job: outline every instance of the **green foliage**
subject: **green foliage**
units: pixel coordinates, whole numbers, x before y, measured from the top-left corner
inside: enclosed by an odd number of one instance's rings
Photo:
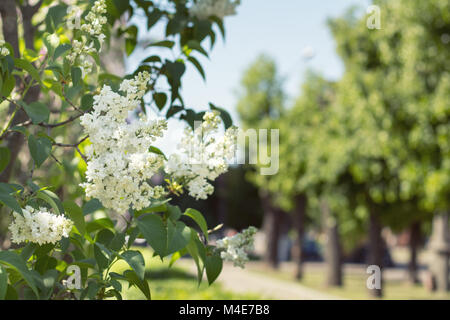
[[[292,210],[298,195],[307,193],[310,216],[320,222],[319,206],[321,200],[326,200],[340,225],[340,230],[347,240],[364,234],[364,225],[370,209],[381,217],[382,222],[397,231],[408,227],[413,221],[428,221],[436,211],[449,210],[450,188],[450,158],[449,103],[450,86],[448,63],[450,55],[446,41],[450,24],[448,13],[450,4],[445,0],[436,0],[421,2],[378,0],[373,3],[380,6],[383,17],[381,30],[369,30],[366,24],[367,16],[358,16],[352,11],[342,17],[330,20],[329,24],[345,67],[344,75],[337,82],[331,82],[314,73],[307,74],[301,93],[291,108],[283,108],[281,86],[276,75],[276,65],[265,57],[260,57],[246,72],[242,80],[243,91],[237,108],[245,126],[252,128],[280,128],[280,165],[278,174],[274,176],[248,175],[251,181],[271,195],[276,205],[286,210]]]
[[[30,135],[28,139],[28,145],[30,152],[31,155],[37,167],[40,167],[44,161],[48,158],[51,152],[52,148],[52,143],[48,138],[44,137],[40,137],[36,138],[34,135]]]
[[[144,48],[137,35],[153,32],[155,25],[163,25],[165,32],[162,39],[147,46],[149,55],[143,58],[136,69],[124,78],[130,78],[141,71],[149,71],[152,80],[145,92],[154,99],[150,102],[142,100],[141,111],[152,105],[167,118],[176,117],[189,123],[202,117],[204,113],[185,108],[180,89],[187,67],[194,67],[205,80],[206,75],[198,59],[199,54],[209,56],[205,43],[210,43],[212,49],[218,32],[225,35],[222,20],[215,18],[204,21],[190,16],[188,12],[189,1],[171,1],[168,7],[156,2],[107,0],[107,24],[101,28],[106,41],[101,45],[99,39],[80,29],[68,28],[66,18],[68,5],[56,1],[39,2],[40,8],[31,21],[36,33],[32,43],[20,43],[19,52],[15,52],[9,43],[5,44],[11,54],[0,57],[0,82],[1,100],[10,103],[12,111],[0,134],[0,173],[17,156],[2,143],[12,135],[23,134],[26,138],[30,159],[27,173],[12,177],[24,185],[0,183],[0,204],[22,215],[24,206],[51,208],[54,214],[67,216],[75,223],[69,235],[55,244],[24,243],[17,248],[0,252],[0,299],[122,299],[122,281],[137,288],[147,299],[151,298],[150,288],[145,278],[145,261],[140,251],[130,249],[135,239],[144,239],[161,259],[168,257],[172,262],[189,253],[196,262],[200,282],[205,271],[210,284],[217,278],[221,270],[221,260],[214,248],[208,245],[208,226],[201,212],[189,208],[183,215],[179,207],[169,204],[170,198],[158,200],[152,199],[151,207],[138,211],[129,210],[124,226],[111,217],[97,199],[84,200],[84,194],[79,185],[84,179],[86,167],[84,154],[90,140],[79,136],[80,128],[75,120],[92,108],[95,96],[103,85],[108,85],[117,90],[122,78],[106,71],[98,53],[100,48],[107,49],[113,47],[112,38],[124,37],[125,53],[130,56],[139,48]],[[73,56],[77,46],[74,40],[93,44],[88,57],[94,62],[91,70]],[[81,274],[81,287],[69,289],[62,283],[69,278],[69,266],[79,266]],[[82,8],[81,23],[85,23],[91,6],[85,1],[75,1]],[[225,127],[231,126],[231,118],[226,111],[211,104],[211,108],[220,111]],[[142,28],[129,24],[138,15],[146,16],[146,23]],[[119,272],[112,272],[112,266],[119,261],[125,262],[128,268]],[[171,52],[170,59],[162,54],[154,54],[157,47]],[[184,222],[191,219],[199,226],[201,234]],[[157,147],[151,147],[149,151],[165,156]],[[33,91],[39,93],[32,99],[28,99]],[[61,137],[79,142],[60,141]],[[19,120],[19,113],[25,115]]]
[[[0,173],[6,168],[10,160],[10,150],[6,147],[0,147]]]
[[[43,122],[48,122],[49,118],[50,112],[48,108],[45,104],[38,102],[33,102],[29,104],[23,104],[23,107],[28,116],[30,117],[34,124],[37,124]]]
[[[245,72],[241,81],[241,85],[243,89],[240,95],[240,99],[237,106],[237,110],[245,126],[252,128],[257,128],[268,119],[275,118],[279,118],[282,112],[284,107],[283,103],[285,96],[282,89],[282,81],[278,73],[275,62],[269,56],[261,55],[256,60]]]

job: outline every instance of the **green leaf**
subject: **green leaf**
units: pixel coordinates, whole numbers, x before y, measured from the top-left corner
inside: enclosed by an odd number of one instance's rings
[[[24,260],[16,253],[12,251],[0,251],[0,264],[2,264],[12,268],[20,273],[20,274],[33,291],[38,298],[39,296],[38,292],[33,275],[28,268]]]
[[[5,147],[0,147],[0,172],[2,172],[7,166],[10,160],[10,152],[9,148]]]
[[[65,78],[64,77],[64,72],[60,65],[50,65],[44,69],[47,70],[51,70],[56,78],[59,79]],[[49,82],[47,82],[48,80],[43,81],[47,84]]]
[[[212,17],[208,17],[212,20],[217,24],[221,33],[223,38],[225,38],[225,30],[224,25],[222,19],[218,18],[220,17],[214,16],[210,16]]]
[[[25,261],[28,261],[29,259],[33,254],[36,249],[37,245],[37,244],[30,242],[24,247],[23,247],[20,253],[21,258]]]
[[[64,208],[61,202],[56,194],[48,190],[40,190],[36,193],[36,197],[43,200],[49,204],[58,216],[64,209]]]
[[[211,285],[217,278],[221,272],[223,266],[223,262],[219,254],[215,254],[207,256],[206,255],[205,264],[205,268],[208,281],[209,285]]]
[[[163,156],[166,161],[167,159],[165,155],[159,148],[152,146],[149,147],[149,152],[150,152],[161,155]]]
[[[175,43],[172,41],[168,40],[164,40],[162,41],[156,42],[148,45],[147,47],[164,47],[169,48],[171,49],[174,45]]]
[[[96,239],[97,242],[107,247],[109,247],[110,244],[114,237],[114,233],[110,230],[106,229],[103,229],[98,232]]]
[[[126,251],[121,254],[121,258],[123,258],[135,272],[137,276],[138,276],[140,280],[144,280],[145,276],[145,263],[144,259],[142,255],[139,251],[129,250],[127,251]]]
[[[197,51],[201,53],[207,57],[208,57],[208,53],[203,49],[198,41],[194,40],[191,40],[187,42],[187,46],[192,49]]]
[[[131,55],[131,54],[134,50],[137,44],[137,40],[133,38],[126,38],[125,41],[125,49],[127,56]]]
[[[12,131],[14,131],[20,133],[26,136],[28,136],[28,131],[25,127],[21,126],[15,126],[10,129]]]
[[[109,263],[109,260],[102,251],[102,250],[100,247],[100,246],[104,248],[100,243],[95,243],[94,246],[94,256],[98,266],[100,270],[103,270],[107,268]]]
[[[87,297],[91,300],[95,300],[97,294],[100,288],[99,284],[96,282],[90,281],[87,288]]]
[[[81,100],[81,109],[87,111],[85,110],[89,110],[92,107],[94,99],[92,94],[87,94],[83,96]]]
[[[159,19],[163,16],[163,12],[157,8],[153,8],[153,10],[148,14],[147,15],[147,29],[149,29],[158,22]],[[148,12],[147,9],[146,12]]]
[[[134,271],[130,270],[126,270],[123,274],[129,282],[130,283],[138,287],[148,300],[151,300],[151,295],[147,280],[142,280],[138,277]]]
[[[148,207],[134,212],[134,217],[137,218],[147,213],[158,212],[165,212],[167,211],[167,207],[166,203],[171,200],[170,199],[167,199],[163,200],[159,200],[152,202],[152,204]]]
[[[46,16],[45,17],[46,30],[51,33],[52,33],[58,28],[59,24],[63,22],[65,17],[67,13],[67,9],[68,5],[64,3],[58,2],[60,3],[56,5],[49,8]],[[46,35],[42,38],[46,39]]]
[[[153,93],[153,98],[159,110],[162,110],[164,107],[167,101],[167,95],[164,93],[160,92],[157,92]]]
[[[58,278],[58,271],[54,269],[49,269],[51,270],[47,270],[39,281],[38,284],[42,291],[42,300],[46,300],[50,299],[51,296]]]
[[[218,107],[211,103],[209,103],[211,110],[216,110],[220,112],[220,116],[222,120],[224,123],[225,129],[227,129],[233,125],[232,119],[230,115],[227,111],[222,108]]]
[[[50,111],[48,107],[44,103],[40,102],[33,102],[29,104],[23,103],[22,104],[23,108],[34,124],[37,124],[43,122],[48,122],[50,114]]]
[[[187,226],[182,222],[178,220],[175,225],[171,220],[167,220],[167,236],[168,240],[167,241],[168,245],[167,249],[166,254],[167,255],[185,248],[189,242],[190,238],[190,229],[185,227]]]
[[[191,56],[189,56],[188,59],[196,68],[204,80],[206,81],[206,76],[203,68],[200,63],[195,57]]]
[[[64,209],[69,218],[74,222],[75,226],[81,235],[84,235],[86,230],[84,216],[82,210],[75,202],[71,201],[64,201],[63,204]]]
[[[0,265],[0,300],[4,300],[7,292],[8,282],[8,275],[5,268],[4,267]]]
[[[200,212],[194,209],[190,208],[188,208],[185,212],[184,214],[194,220],[200,228],[203,233],[204,234],[206,239],[208,240],[208,230],[206,221],[203,216]]]
[[[180,218],[182,214],[180,208],[177,206],[175,206],[167,204],[167,209],[168,217],[174,222],[175,222]]]
[[[8,284],[7,288],[6,297],[5,295],[5,300],[18,300],[18,294],[15,288],[12,286]]]
[[[150,56],[143,60],[142,62],[145,63],[157,62],[161,62],[161,58],[159,56],[153,55],[154,56]]]
[[[15,82],[15,78],[13,75],[9,74],[9,76],[5,79],[3,81],[1,92],[4,97],[9,97],[10,94],[14,88],[16,83]]]
[[[71,75],[73,86],[79,86],[77,85],[81,84],[81,80],[82,72],[80,68],[78,67],[72,67],[71,70]]]
[[[15,192],[16,194],[17,192],[10,184],[0,183],[0,202],[7,206],[16,212],[22,214],[22,209],[14,196]]]
[[[52,142],[48,139],[43,137],[37,138],[33,135],[30,135],[28,139],[28,144],[31,155],[37,167],[41,167],[39,166],[47,159],[51,152],[52,146]]]
[[[162,257],[164,256],[167,248],[167,231],[165,226],[160,216],[156,214],[150,214],[143,217],[137,221],[137,225],[139,229],[148,243],[154,250],[156,253]]]
[[[194,229],[190,229],[191,233],[190,241],[186,247],[187,250],[195,262],[197,267],[197,274],[198,284],[199,286],[203,277],[204,267],[202,264],[203,258],[204,253],[200,251],[204,249],[202,249],[202,244],[200,243],[199,245],[199,241],[197,233]]]
[[[15,66],[20,68],[24,70],[29,73],[29,74],[36,82],[40,83],[41,81],[39,73],[37,69],[28,61],[24,59],[15,58],[14,61]]]
[[[67,44],[61,44],[56,48],[54,53],[53,58],[55,60],[67,51],[73,47],[71,45],[66,43]]]
[[[114,223],[112,222],[110,218],[106,217],[104,218],[96,219],[96,220],[88,222],[86,225],[86,231],[89,233],[106,228],[107,229],[114,230]]]
[[[123,246],[125,243],[125,238],[126,234],[124,233],[116,233],[114,237],[111,241],[109,245],[110,249],[116,251],[120,251]]]
[[[87,202],[82,206],[82,210],[84,215],[87,215],[103,208],[103,206],[99,200],[95,198],[93,198]]]
[[[140,234],[140,230],[136,227],[130,227],[132,228],[128,229],[127,234],[129,236],[126,247],[127,247],[128,250],[134,243],[136,239],[139,235]]]
[[[183,248],[183,249],[172,254],[171,259],[169,263],[169,267],[173,267],[171,266],[179,259],[183,256],[187,254],[188,252],[186,248]]]
[[[167,71],[167,76],[176,83],[178,84],[181,78],[184,73],[186,68],[184,63],[179,61],[171,62],[172,61],[167,61],[166,60],[165,67]]]
[[[178,106],[172,105],[169,109],[166,114],[166,117],[167,119],[171,117],[177,113],[185,109],[181,106]]]

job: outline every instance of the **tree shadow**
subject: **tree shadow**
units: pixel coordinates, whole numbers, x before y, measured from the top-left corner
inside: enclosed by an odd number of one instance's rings
[[[170,268],[166,269],[164,268],[160,268],[162,269],[148,270],[146,271],[145,275],[146,279],[152,280],[173,279],[191,280],[195,280],[196,278],[195,276],[189,273],[184,270],[177,268]]]

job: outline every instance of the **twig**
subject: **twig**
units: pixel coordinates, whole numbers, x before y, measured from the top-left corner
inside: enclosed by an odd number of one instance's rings
[[[75,148],[77,147],[89,137],[90,136],[85,136],[85,137],[81,139],[81,140],[74,144],[69,144],[57,143],[53,143],[54,146],[65,147],[70,147]]]
[[[66,95],[63,95],[63,96],[68,103],[78,112],[82,115],[85,113],[77,107],[73,102],[66,97]]]
[[[89,136],[86,136],[80,140],[76,143],[72,144],[56,143],[57,142],[53,143],[53,146],[68,148],[75,148],[76,150],[87,165],[87,157],[83,154],[79,148],[79,145],[86,140]],[[54,159],[58,162],[59,162],[56,158]]]
[[[55,157],[53,153],[50,153],[51,157],[60,165],[62,165],[62,163]]]
[[[77,151],[82,158],[87,165],[87,158],[80,150],[78,146],[75,147]]]

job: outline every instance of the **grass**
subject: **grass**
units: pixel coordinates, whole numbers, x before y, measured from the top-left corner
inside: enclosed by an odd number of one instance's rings
[[[197,278],[183,268],[176,266],[169,267],[169,261],[167,258],[163,263],[158,257],[152,257],[152,253],[150,249],[146,248],[138,248],[142,253],[144,257],[146,265],[146,278],[149,284],[153,300],[211,300],[215,299],[224,300],[233,300],[256,299],[261,298],[256,295],[250,294],[237,294],[223,289],[219,283],[214,283],[209,287],[205,279],[199,287]],[[145,298],[138,288],[132,287],[128,289],[124,281],[122,284],[124,289],[123,296],[123,300],[142,300]],[[121,273],[130,267],[123,261],[119,261],[113,266],[112,271]]]
[[[177,266],[176,262],[174,266],[169,267],[169,260],[162,261],[156,257],[152,257],[152,251],[148,248],[134,248],[141,251],[146,263],[146,278],[151,289],[152,299],[157,300],[206,300],[219,299],[228,300],[261,299],[261,296],[254,294],[240,294],[224,289],[219,282],[210,286],[204,281],[198,287],[196,276],[187,271],[184,267]],[[344,273],[344,287],[338,288],[326,287],[324,270],[306,265],[303,279],[297,282],[306,287],[345,299],[370,299],[366,283],[367,277],[365,273],[347,269]],[[384,299],[388,300],[403,299],[450,299],[450,294],[432,293],[428,291],[421,285],[413,285],[405,281],[397,281],[392,280],[383,282]],[[282,270],[277,271],[267,268],[263,263],[254,263],[247,266],[249,272],[263,273],[266,277],[271,277],[290,282],[294,282],[292,270]],[[127,290],[124,282],[124,289],[123,298],[129,300],[135,300],[146,299],[139,289],[132,287]],[[113,266],[112,271],[120,273],[129,268],[126,262],[120,261]],[[185,266],[187,263],[179,263]]]
[[[326,287],[324,283],[325,281],[325,274],[322,270],[307,268],[301,281],[293,280],[293,274],[291,273],[276,271],[263,267],[254,267],[248,270],[254,272],[263,273],[266,275],[290,282],[295,281],[304,286],[313,289],[345,299],[370,299],[369,293],[366,285],[367,275],[363,273],[347,272],[344,275],[344,286],[340,288],[336,287]],[[450,300],[450,294],[430,292],[420,285],[414,285],[404,281],[396,281],[392,280],[383,282],[384,294],[383,300],[395,300],[404,299],[408,300],[423,299],[441,299]]]

